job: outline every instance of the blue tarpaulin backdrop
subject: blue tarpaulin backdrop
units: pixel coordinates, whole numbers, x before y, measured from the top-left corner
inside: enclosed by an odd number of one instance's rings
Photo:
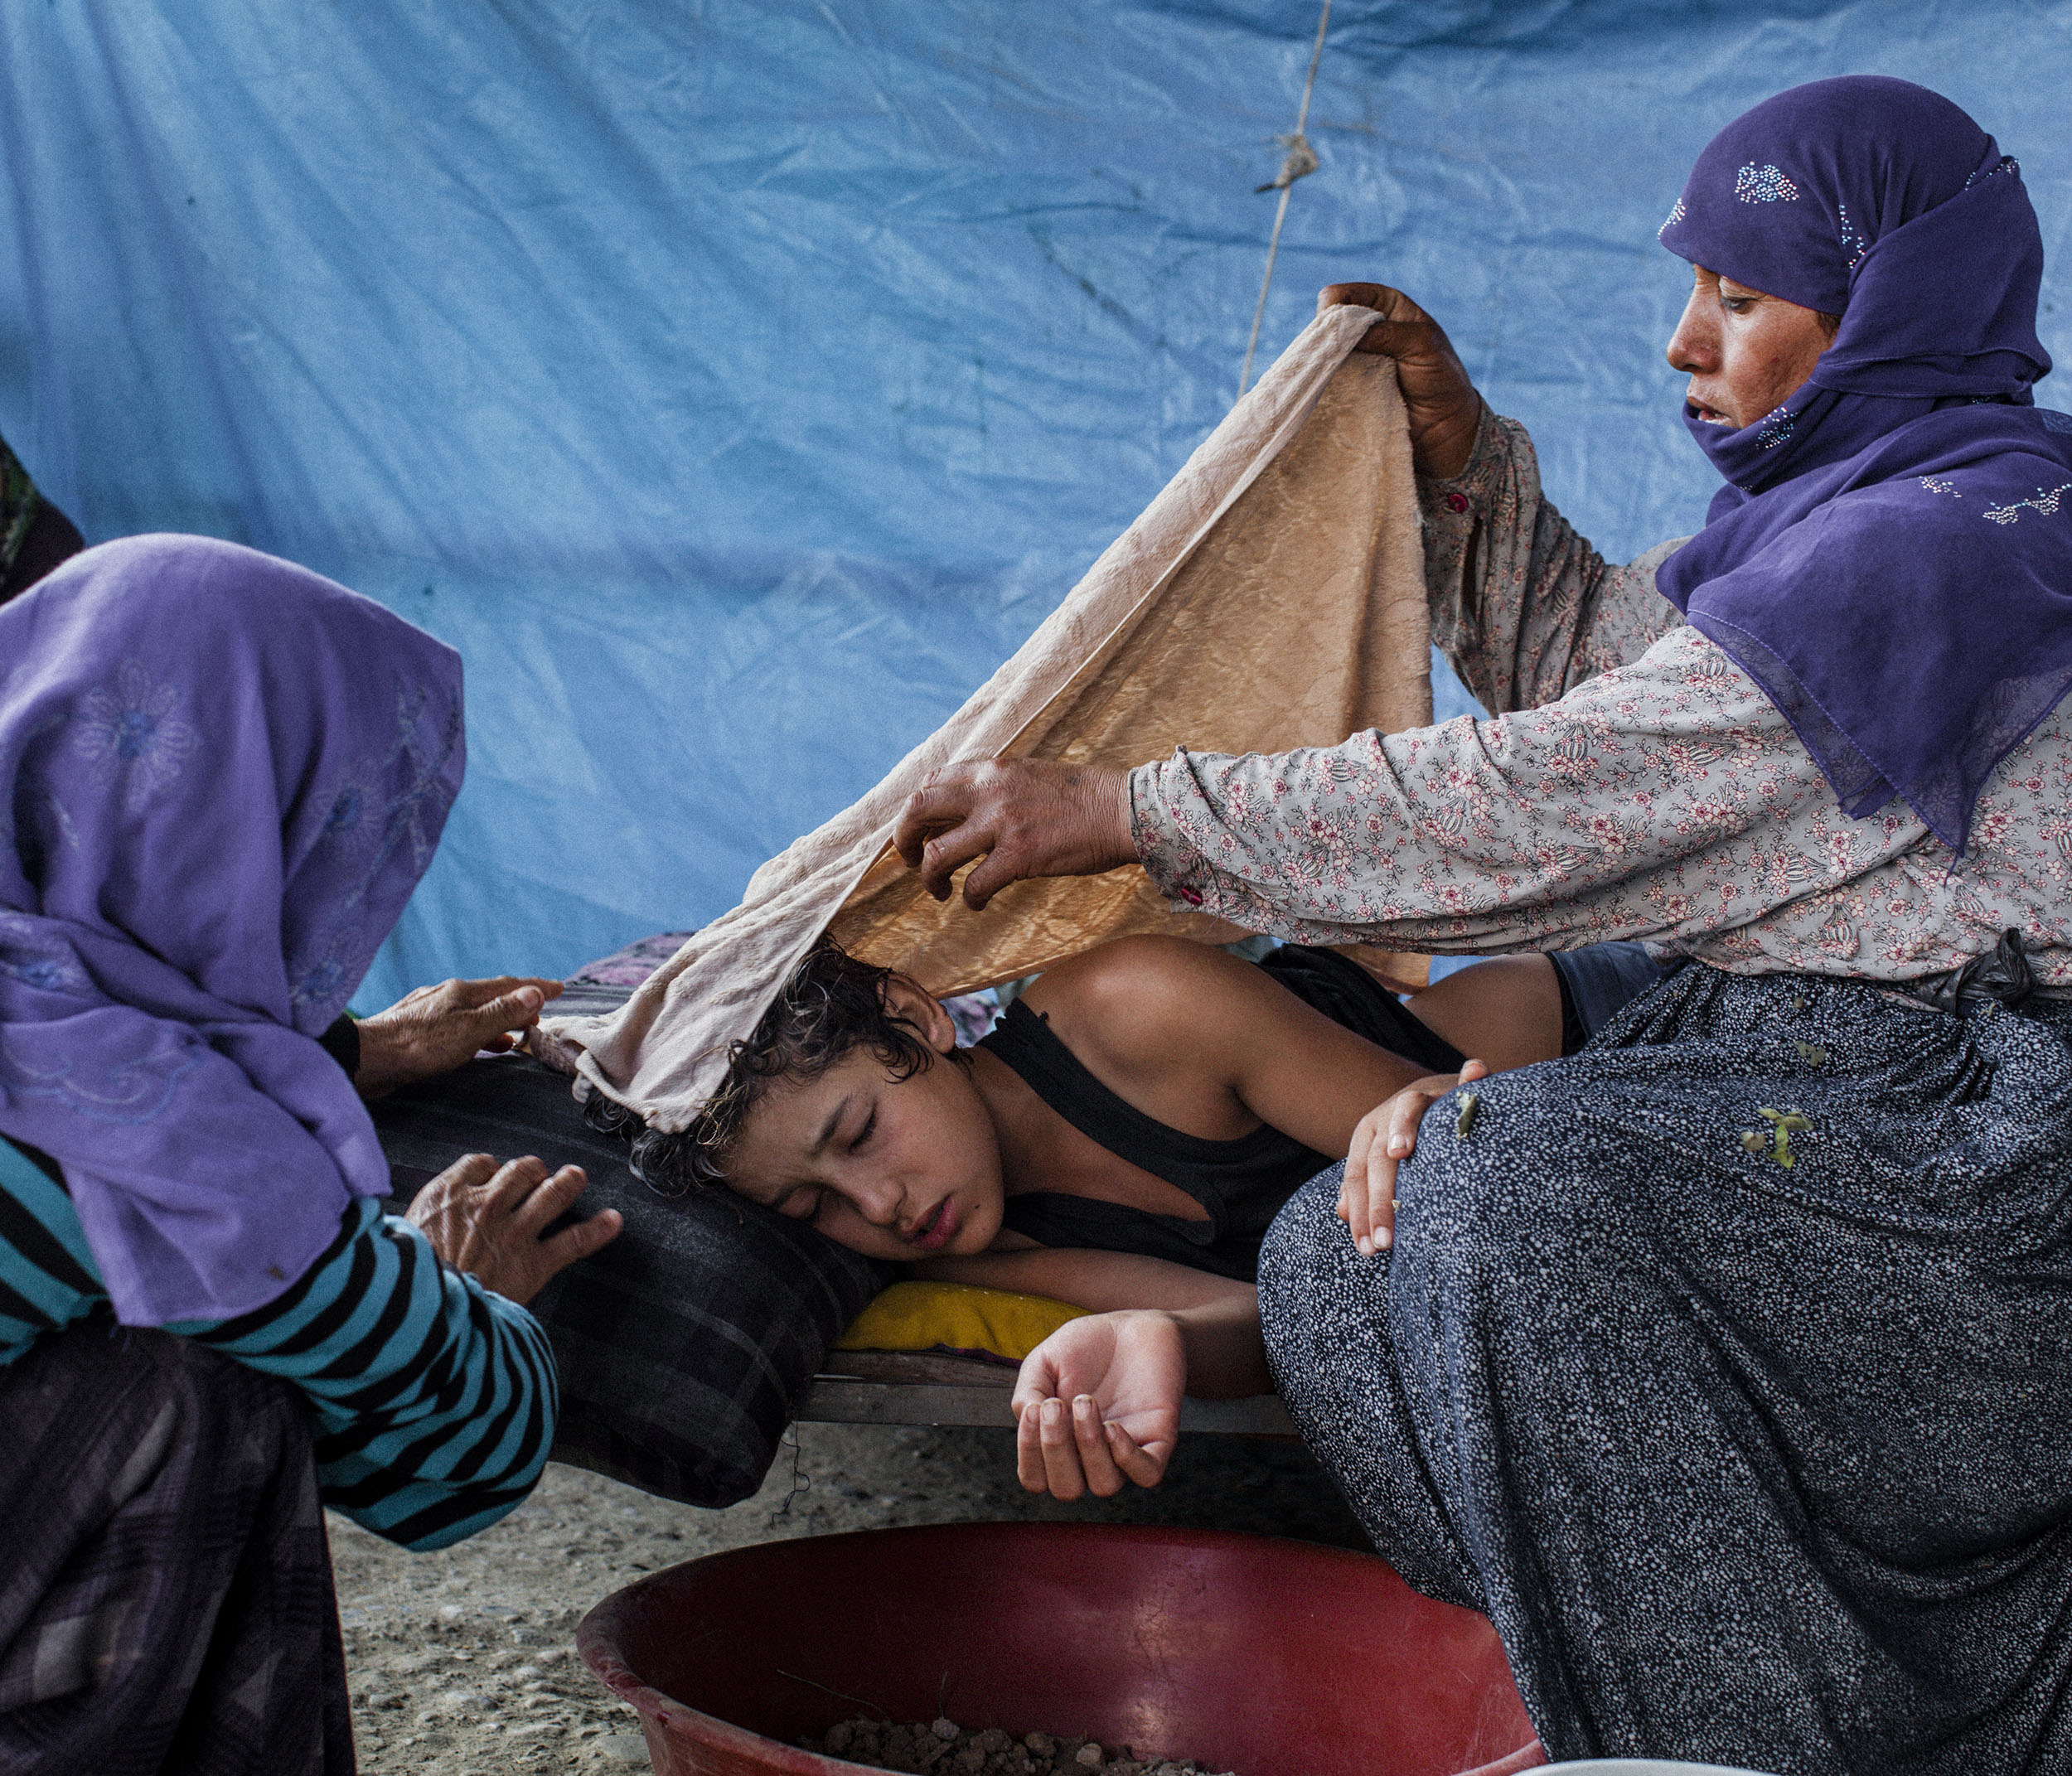
[[[1222,415],[1232,398],[1271,219],[1277,133],[1292,128],[1318,14],[1314,0],[7,0],[0,36],[0,431],[93,540],[151,529],[206,531],[281,553],[373,595],[455,644],[467,661],[471,771],[442,852],[361,1000],[451,972],[558,971],[647,931],[696,924],[731,905],[754,865],[867,787],[1016,646]],[[1363,277],[1404,285],[1442,318],[1492,403],[1532,427],[1552,496],[1609,554],[1696,527],[1712,487],[1659,356],[1688,278],[1653,239],[1697,149],[1748,103],[1799,80],[1860,70],[1921,80],[1964,104],[2024,163],[2054,263],[2041,331],[2055,353],[2072,349],[2055,301],[2072,205],[2072,4],[1339,2],[1308,126],[1322,167],[1295,189],[1261,348],[1267,359],[1301,326],[1321,283]]]

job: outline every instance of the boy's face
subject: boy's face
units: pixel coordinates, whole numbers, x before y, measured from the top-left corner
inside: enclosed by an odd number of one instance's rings
[[[984,1251],[1000,1231],[1004,1201],[999,1144],[992,1120],[964,1067],[943,1058],[904,1081],[890,1078],[885,1064],[867,1049],[853,1050],[816,1080],[776,1082],[752,1108],[727,1159],[729,1185],[738,1193],[810,1224],[838,1242],[869,1256],[898,1262]],[[886,990],[890,1009],[913,1023],[938,1053],[946,1056],[955,1044],[955,1027],[940,1005],[911,983],[895,976]]]

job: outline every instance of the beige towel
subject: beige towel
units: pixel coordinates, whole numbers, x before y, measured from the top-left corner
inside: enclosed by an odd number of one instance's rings
[[[1243,935],[1219,920],[1168,910],[1140,868],[1013,884],[981,914],[929,899],[888,844],[903,801],[934,769],[953,762],[1028,756],[1130,767],[1185,746],[1232,753],[1334,744],[1357,731],[1420,727],[1431,722],[1428,632],[1421,542],[1405,415],[1391,361],[1349,353],[1373,321],[1369,311],[1338,307],[1314,320],[1024,646],[950,719],[863,798],[758,870],[740,906],[699,932],[614,1014],[545,1019],[540,1051],[668,1132],[687,1128],[724,1077],[730,1044],[750,1033],[796,961],[824,930],[869,961],[903,969],[940,997],[1029,975],[1107,937],[1157,931],[1216,943]],[[1422,983],[1422,961],[1354,950],[1357,957],[1409,986]]]

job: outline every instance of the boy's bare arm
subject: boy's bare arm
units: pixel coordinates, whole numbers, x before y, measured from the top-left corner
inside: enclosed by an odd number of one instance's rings
[[[908,1266],[909,1274],[922,1280],[958,1283],[1039,1295],[1097,1312],[1130,1309],[1193,1309],[1233,1302],[1249,1308],[1256,1321],[1256,1290],[1251,1285],[1150,1256],[1103,1251],[1032,1246],[1020,1250],[990,1251],[972,1256],[927,1259]]]
[[[1559,1057],[1561,1051],[1562,1009],[1561,990],[1554,965],[1545,955],[1526,954],[1491,958],[1446,976],[1411,999],[1408,1008],[1423,1023],[1468,1057],[1481,1060],[1493,1072]]]
[[[1029,995],[1033,1008],[1049,1013],[1053,1028],[1102,1082],[1142,1112],[1204,1138],[1237,1139],[1262,1121],[1323,1154],[1343,1155],[1360,1119],[1425,1071],[1338,1025],[1256,966],[1225,952],[1173,938],[1140,937],[1107,944],[1049,973]]]
[[[1247,1303],[1232,1297],[1174,1312],[1173,1317],[1181,1329],[1187,1353],[1187,1391],[1197,1398],[1236,1398],[1276,1391],[1266,1360],[1255,1289],[1246,1285]]]
[[[1346,1030],[1287,990],[1269,973],[1219,950],[1170,937],[1135,937],[1102,946],[1051,971],[1029,995],[1033,1008],[1049,1013],[1054,1029],[1109,1087],[1146,1114],[1209,1139],[1245,1132],[1252,1121],[1264,1121],[1324,1154],[1343,1154],[1360,1119],[1422,1074],[1423,1070]],[[1499,957],[1450,975],[1411,1000],[1410,1009],[1434,1032],[1493,1072],[1556,1057],[1561,1053],[1561,998],[1554,967],[1543,955]],[[1223,1129],[1212,1125],[1236,1111],[1239,1120]]]

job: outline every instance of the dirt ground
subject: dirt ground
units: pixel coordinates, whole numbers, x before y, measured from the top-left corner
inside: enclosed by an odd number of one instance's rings
[[[574,1624],[598,1599],[642,1575],[699,1556],[758,1541],[857,1529],[956,1521],[1042,1520],[1126,1522],[1248,1530],[1360,1548],[1368,1545],[1335,1492],[1299,1445],[1206,1435],[1183,1439],[1164,1486],[1069,1506],[1023,1493],[1013,1477],[1011,1432],[803,1425],[755,1498],[718,1512],[670,1503],[585,1472],[553,1464],[529,1503],[492,1529],[453,1549],[430,1555],[406,1554],[333,1515],[331,1528],[361,1770],[439,1776],[502,1776],[502,1773],[640,1771],[648,1766],[636,1718],[588,1676],[574,1653]]]

